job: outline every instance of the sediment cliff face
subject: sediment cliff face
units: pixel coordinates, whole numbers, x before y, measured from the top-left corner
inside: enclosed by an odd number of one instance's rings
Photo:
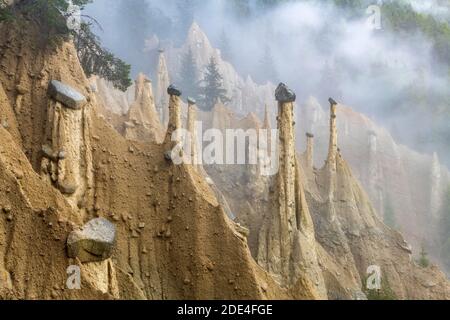
[[[413,251],[417,256],[423,246],[432,255],[434,260],[439,261],[439,255],[434,249],[432,235],[437,235],[439,216],[442,204],[450,182],[450,176],[447,168],[439,163],[439,159],[434,155],[424,155],[396,143],[387,130],[379,126],[375,122],[345,106],[339,105],[337,111],[339,115],[337,125],[340,135],[339,146],[342,154],[352,169],[353,173],[369,196],[374,208],[381,219],[388,217],[394,223],[391,227],[401,231],[412,246]],[[327,156],[329,140],[327,133],[328,120],[327,113],[314,98],[309,98],[299,110],[298,119],[300,129],[297,133],[298,150],[305,150],[305,131],[314,134],[315,150],[314,165],[319,168]]]
[[[165,131],[162,125],[154,102],[154,98],[151,81],[144,74],[139,74],[135,82],[135,97],[134,101],[131,105],[127,115],[128,119],[124,124],[125,133],[125,137],[130,140],[138,140],[145,141],[162,142],[164,133]]]
[[[271,273],[279,277],[279,281],[285,285],[294,285],[300,277],[315,284],[318,299],[327,299],[327,294],[321,271],[318,265],[314,229],[303,189],[303,175],[300,167],[295,149],[294,110],[295,94],[281,83],[277,90],[279,140],[278,144],[279,160],[279,171],[275,178],[273,198],[268,201],[273,205],[260,230],[259,243],[257,259],[258,263]]]
[[[314,246],[317,254],[317,259],[329,299],[364,299],[365,283],[369,275],[367,271],[369,266],[379,266],[382,273],[382,292],[389,292],[389,298],[408,299],[429,299],[433,297],[441,299],[448,297],[449,289],[445,275],[435,266],[424,268],[420,267],[415,263],[410,246],[399,233],[384,225],[368,196],[358,181],[341,153],[341,134],[338,124],[341,116],[339,112],[342,107],[335,102],[330,105],[327,123],[332,124],[324,128],[327,144],[325,153],[330,160],[320,169],[308,165],[308,159],[316,159],[317,153],[314,153],[315,137],[308,136],[310,146],[304,154],[297,156],[306,203],[300,202],[303,206],[308,208],[313,222],[316,242]],[[234,166],[214,165],[205,167],[210,175],[227,199],[238,223],[249,230],[248,241],[252,254],[258,261],[258,253],[265,257],[262,264],[282,284],[281,278],[270,264],[270,259],[275,259],[274,266],[282,264],[281,260],[276,261],[280,254],[275,254],[274,246],[266,248],[266,239],[278,239],[278,224],[273,223],[274,216],[278,211],[277,180],[273,177],[262,177],[259,170],[245,170],[246,175]],[[215,122],[223,132],[226,128],[258,129],[261,125],[260,121],[251,122],[238,118],[231,110],[219,105],[212,114],[200,114],[205,123],[212,123],[214,119],[223,119]],[[290,270],[289,276],[295,278],[295,273]],[[271,231],[268,225],[273,226]]]
[[[73,45],[69,42],[54,47],[36,43],[38,31],[28,24],[23,28],[1,25],[0,30],[0,80],[7,97],[1,96],[2,117],[7,117],[8,125],[0,127],[0,176],[4,183],[0,188],[0,271],[2,275],[0,285],[0,298],[21,299],[214,299],[312,298],[312,292],[304,286],[297,295],[280,287],[252,258],[245,239],[223,210],[209,184],[189,166],[175,166],[164,156],[169,146],[149,141],[131,142],[123,137],[97,113],[96,100],[78,62]],[[83,262],[77,258],[69,258],[66,252],[66,240],[70,233],[96,217],[106,218],[114,224],[116,242],[111,258],[98,262]],[[86,98],[86,104],[77,109],[66,108],[69,102],[54,94],[49,94],[48,89],[52,80],[58,80]],[[58,175],[80,177],[88,173],[92,179],[71,195],[61,191],[59,181],[67,181]],[[82,282],[81,290],[69,290],[66,286],[67,268],[72,265],[80,267]],[[46,174],[41,174],[42,162],[46,159],[52,162],[48,167],[57,169],[57,179],[48,179]],[[93,198],[84,195],[85,203],[78,200],[78,190],[89,191]],[[51,159],[43,153],[42,146],[47,142],[52,148]],[[54,158],[54,150],[61,151],[61,146],[67,152],[65,157]]]
[[[0,26],[0,179],[4,182],[0,188],[0,298],[21,299],[346,299],[366,298],[363,292],[368,266],[378,265],[383,273],[384,284],[399,298],[449,298],[449,283],[437,267],[420,268],[411,260],[411,250],[400,234],[385,226],[344,158],[339,123],[343,108],[331,99],[330,117],[324,112],[326,119],[327,162],[323,168],[316,170],[312,159],[321,158],[314,151],[317,141],[310,136],[306,155],[296,153],[295,95],[282,84],[277,91],[279,141],[271,141],[270,148],[279,148],[280,169],[274,177],[262,177],[257,164],[238,167],[214,165],[210,166],[176,165],[168,152],[173,149],[172,132],[181,128],[195,131],[195,119],[205,120],[205,128],[270,129],[271,109],[269,101],[264,123],[253,113],[242,119],[221,103],[210,113],[195,111],[195,102],[182,103],[181,89],[168,85],[158,93],[167,103],[167,132],[163,130],[157,114],[151,84],[144,75],[139,76],[134,87],[135,98],[115,99],[116,107],[109,107],[108,97],[115,96],[110,89],[98,90],[86,79],[71,41],[50,45],[39,42],[39,32],[31,24]],[[71,290],[66,286],[68,267],[80,267],[81,290]],[[109,233],[103,242],[90,238],[89,227],[101,220]],[[445,174],[434,159],[430,174],[431,182],[436,190]],[[369,151],[375,155],[379,145],[372,136]],[[95,250],[87,251],[82,243],[95,243]],[[143,126],[124,127],[125,121]],[[320,136],[312,126],[306,130]],[[262,111],[266,101],[259,100]],[[377,172],[377,162],[370,166]],[[437,205],[440,199],[429,199]],[[319,111],[313,116],[320,120]]]

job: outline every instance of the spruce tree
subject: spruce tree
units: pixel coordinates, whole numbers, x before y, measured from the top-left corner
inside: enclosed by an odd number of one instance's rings
[[[219,71],[217,63],[213,57],[211,57],[210,61],[206,68],[203,78],[201,82],[202,85],[200,89],[200,107],[207,111],[212,110],[214,106],[219,100],[224,103],[231,101],[227,96],[227,91],[223,87],[223,78]]]
[[[196,99],[199,93],[197,75],[197,65],[193,56],[192,50],[190,48],[187,53],[183,56],[181,64],[180,78],[180,82],[184,92],[188,96],[192,97]]]

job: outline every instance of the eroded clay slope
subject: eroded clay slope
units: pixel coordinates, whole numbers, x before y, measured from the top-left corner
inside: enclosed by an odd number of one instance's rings
[[[52,46],[37,42],[40,34],[30,26],[21,29],[1,26],[0,79],[12,104],[8,105],[2,101],[2,108],[8,108],[11,123],[17,122],[22,141],[2,129],[2,155],[0,159],[0,173],[4,182],[0,195],[3,212],[1,218],[1,269],[7,280],[2,291],[3,297],[18,298],[66,298],[219,299],[309,298],[314,297],[307,287],[300,285],[294,294],[289,294],[278,286],[272,278],[256,264],[250,254],[246,241],[227,217],[203,176],[198,175],[187,166],[174,166],[164,155],[169,147],[149,141],[144,144],[128,142],[96,113],[96,106],[89,84],[80,67],[73,46],[68,42]],[[112,258],[102,262],[84,264],[67,259],[65,241],[70,231],[95,217],[105,217],[116,224],[117,242]],[[85,96],[87,101],[79,110],[69,110],[48,95],[49,82],[57,79]],[[75,193],[76,197],[60,188],[59,169],[63,163],[68,172],[79,174],[84,179],[81,193]],[[66,270],[71,264],[80,264],[82,273],[82,289],[78,291],[64,289],[67,277]],[[46,142],[54,143],[55,139],[71,152],[66,156],[58,152],[58,157],[44,153],[43,146]],[[44,168],[58,168],[53,172],[42,171],[42,159],[48,159],[51,163]],[[62,120],[58,122],[51,121],[55,106]],[[64,160],[83,157],[81,164]],[[60,128],[81,128],[71,132]],[[52,134],[47,134],[50,125]]]

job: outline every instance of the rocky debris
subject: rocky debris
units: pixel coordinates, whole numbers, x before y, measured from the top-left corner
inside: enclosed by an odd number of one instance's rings
[[[1,122],[1,124],[3,127],[3,128],[7,129],[9,128],[9,124],[7,120],[5,119],[4,118]]]
[[[280,83],[276,90],[275,95],[277,101],[281,103],[288,103],[295,102],[296,100],[296,94],[283,83]]]
[[[93,262],[98,262],[103,261],[111,257],[115,245],[116,231],[115,225],[103,218],[98,218],[90,221],[79,230],[74,231],[68,236],[67,243],[68,256],[71,258],[78,258],[82,263]]]
[[[65,106],[72,109],[76,110],[80,109],[86,105],[87,101],[86,97],[84,96],[76,90],[69,86],[64,84],[61,82],[56,80],[52,80],[49,85],[48,91],[50,96],[55,100],[61,103]]]
[[[43,156],[51,160],[55,161],[62,160],[66,158],[66,154],[64,150],[62,150],[58,152],[53,151],[51,147],[47,145],[43,145],[41,149]]]
[[[171,162],[172,162],[172,151],[168,150],[170,151],[166,151],[164,154],[164,157],[166,161]]]
[[[172,84],[172,85],[169,86],[167,90],[167,93],[172,96],[181,96],[182,94],[181,90],[176,87],[176,86]]]
[[[250,233],[249,229],[245,227],[238,223],[235,223],[235,227],[236,231],[240,233],[243,237],[248,238]]]
[[[28,89],[24,86],[19,84],[16,86],[16,90],[19,95],[23,95],[28,93]]]
[[[63,194],[68,195],[73,195],[76,191],[78,188],[78,186],[77,185],[72,183],[61,182],[59,183],[58,184],[58,188]]]
[[[412,254],[413,253],[412,248],[412,246],[405,241],[403,243],[399,244],[399,247],[406,252],[410,254]]]

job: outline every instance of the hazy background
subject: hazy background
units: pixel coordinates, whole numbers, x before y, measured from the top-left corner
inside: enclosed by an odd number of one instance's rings
[[[243,77],[249,75],[259,83],[284,81],[295,89],[301,102],[313,94],[324,104],[330,95],[340,102],[368,115],[389,129],[397,140],[417,150],[430,153],[437,151],[444,162],[450,164],[450,91],[450,75],[448,62],[435,54],[435,45],[428,36],[416,30],[405,33],[389,32],[382,15],[381,31],[367,26],[367,15],[365,11],[368,5],[407,1],[415,11],[427,15],[433,15],[438,21],[449,21],[449,1],[428,1],[408,0],[386,1],[358,1],[364,5],[355,10],[333,5],[340,1],[301,0],[297,1],[231,0],[96,0],[85,12],[96,18],[101,26],[95,30],[105,46],[133,66],[133,76],[141,70],[153,76],[156,63],[158,44],[156,40],[173,42],[175,46],[181,46],[194,19],[206,33],[215,47],[220,48],[225,59],[231,62]]]

